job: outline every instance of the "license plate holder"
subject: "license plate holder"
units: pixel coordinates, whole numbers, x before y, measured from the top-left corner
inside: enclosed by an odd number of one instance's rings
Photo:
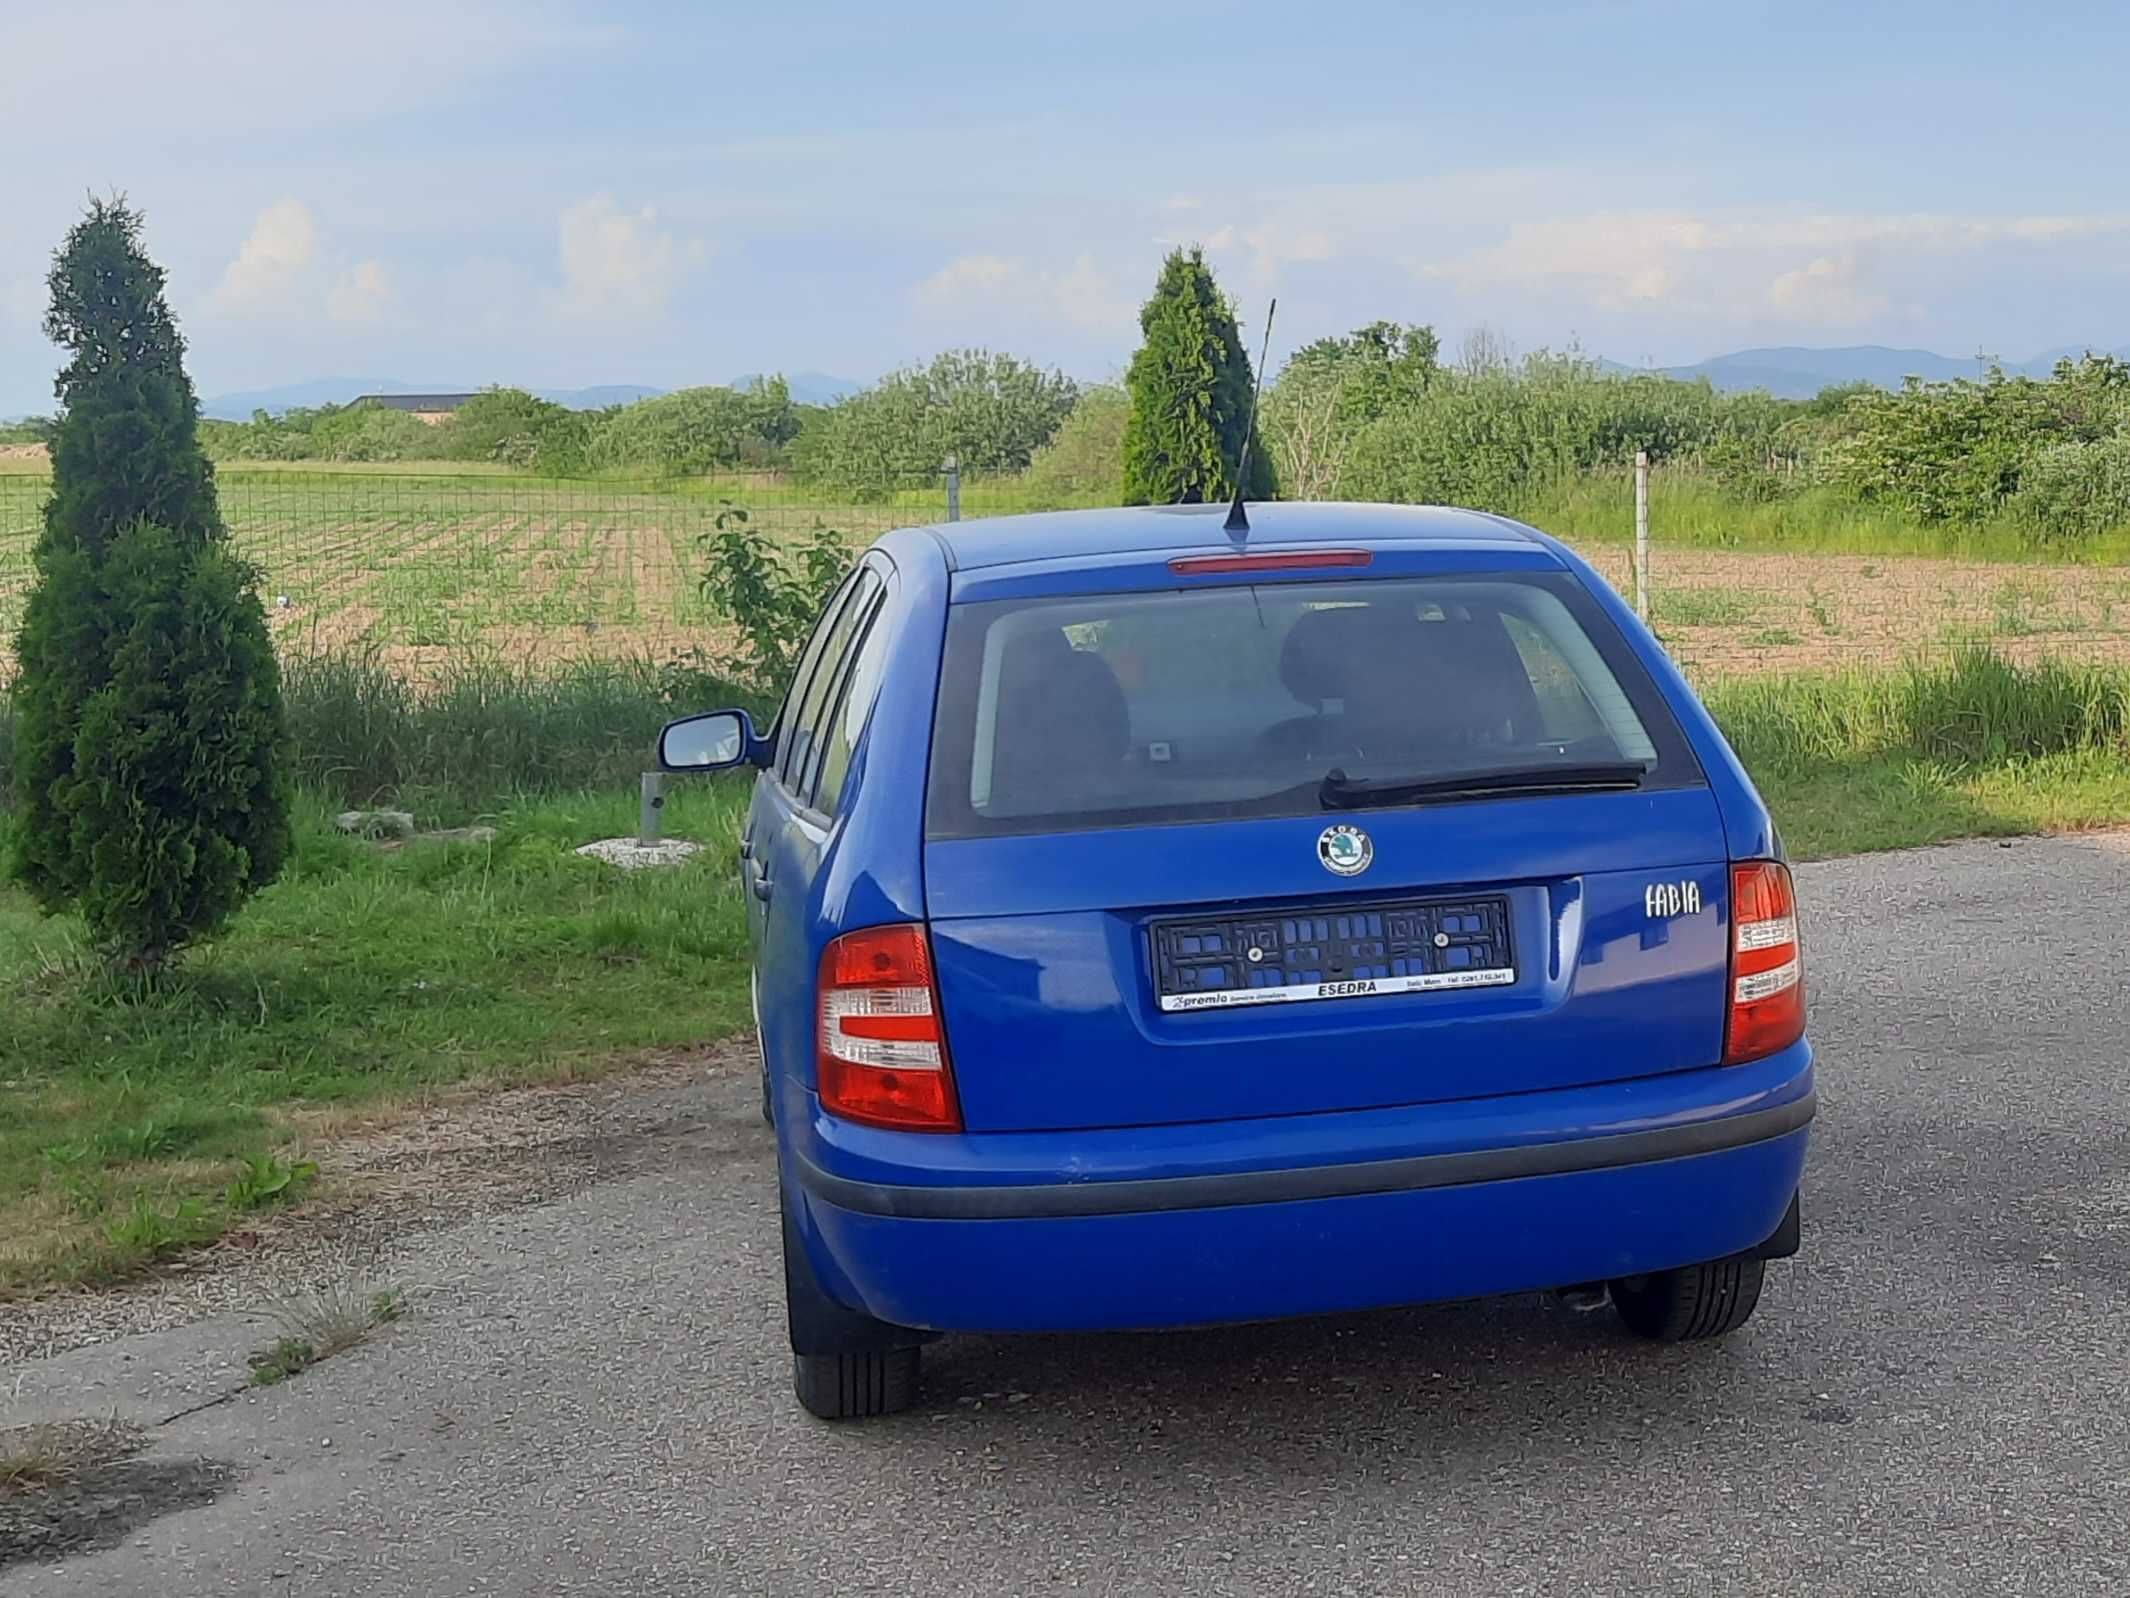
[[[1507,898],[1499,894],[1399,900],[1164,919],[1150,927],[1157,1003],[1164,1013],[1507,986],[1516,982]]]

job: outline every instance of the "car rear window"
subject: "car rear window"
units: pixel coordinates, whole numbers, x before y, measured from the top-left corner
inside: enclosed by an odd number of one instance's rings
[[[1360,782],[1424,780],[1532,767],[1636,763],[1648,788],[1701,782],[1702,776],[1668,708],[1613,624],[1567,573],[1221,586],[1151,593],[1108,593],[955,606],[950,614],[929,782],[928,834],[944,838],[1317,811],[1330,773]]]

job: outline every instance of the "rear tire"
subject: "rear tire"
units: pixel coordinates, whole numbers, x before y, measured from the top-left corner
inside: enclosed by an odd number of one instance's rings
[[[883,1322],[830,1298],[817,1280],[791,1215],[789,1198],[780,1193],[788,1331],[793,1352],[793,1389],[800,1403],[811,1414],[829,1421],[853,1420],[898,1413],[913,1402],[919,1378],[923,1333]]]
[[[868,1353],[808,1355],[793,1354],[794,1390],[801,1405],[815,1417],[833,1421],[860,1419],[898,1413],[908,1408],[915,1395],[921,1363],[921,1348],[902,1347]]]
[[[1622,1320],[1633,1333],[1657,1342],[1671,1343],[1724,1336],[1742,1326],[1753,1314],[1763,1287],[1765,1261],[1741,1255],[1706,1263],[1617,1280],[1611,1284],[1612,1298]]]

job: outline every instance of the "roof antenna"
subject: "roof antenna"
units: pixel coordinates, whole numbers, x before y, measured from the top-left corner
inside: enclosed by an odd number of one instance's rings
[[[1224,525],[1224,531],[1240,542],[1251,531],[1244,505],[1251,446],[1255,435],[1255,417],[1262,386],[1271,328],[1277,302],[1275,297],[1269,303],[1260,357],[1254,381],[1248,420],[1233,497]]]

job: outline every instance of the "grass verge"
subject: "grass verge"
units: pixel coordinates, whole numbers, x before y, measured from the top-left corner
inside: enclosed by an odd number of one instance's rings
[[[2069,561],[2113,565],[2130,559],[2130,529],[2091,539],[2038,544],[2008,516],[1995,522],[1922,524],[1883,506],[1858,502],[1827,486],[1810,486],[1766,500],[1747,497],[1715,477],[1681,465],[1652,472],[1649,510],[1651,539],[1658,549],[1726,549],[1775,553],[1922,556],[2005,563]],[[1513,511],[1518,518],[1575,544],[1618,544],[1633,540],[1633,474],[1621,471],[1579,473],[1536,486]]]
[[[633,792],[663,721],[698,710],[745,706],[759,713],[772,709],[695,658],[593,660],[542,669],[470,654],[449,664],[427,684],[417,687],[374,655],[292,656],[281,665],[294,778],[331,809],[384,805],[416,811],[425,825],[461,825],[498,806],[497,795],[544,798],[592,792]],[[0,804],[12,786],[13,706],[7,686],[0,683]]]
[[[666,806],[668,832],[712,846],[678,869],[627,875],[572,853],[579,842],[634,832],[634,796],[521,798],[495,808],[493,845],[415,844],[390,852],[332,831],[324,800],[302,805],[298,854],[285,878],[254,901],[226,935],[151,988],[104,976],[71,918],[41,919],[14,889],[0,890],[0,1206],[0,1295],[120,1279],[300,1192],[309,1174],[283,1106],[410,1100],[461,1080],[534,1081],[593,1074],[613,1063],[727,1036],[745,1023],[747,954],[735,850],[744,787],[733,782],[678,786]]]
[[[1983,647],[1971,645],[1942,660],[1892,672],[1861,670],[1723,681],[1705,687],[1704,700],[1757,782],[1794,854],[1808,858],[1921,845],[1955,838],[2072,830],[2130,821],[2130,670],[2046,660],[2023,666],[2005,661]]]

